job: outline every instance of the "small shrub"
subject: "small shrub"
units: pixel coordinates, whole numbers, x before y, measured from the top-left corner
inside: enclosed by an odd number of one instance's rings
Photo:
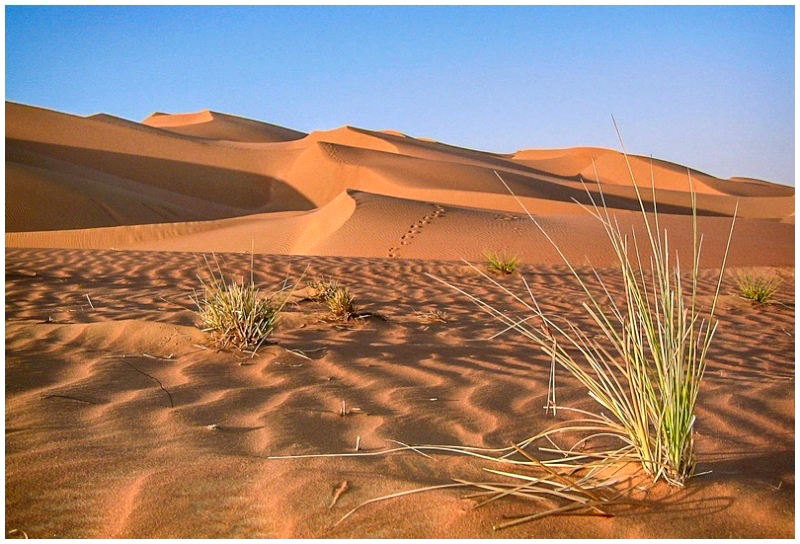
[[[205,281],[198,275],[203,287],[203,295],[191,297],[197,306],[197,312],[202,322],[204,331],[211,332],[217,344],[222,348],[232,346],[241,350],[253,349],[255,352],[271,333],[276,325],[283,306],[275,301],[275,296],[266,296],[261,294],[254,284],[251,276],[250,282],[246,283],[243,277],[238,283],[232,278],[226,278],[215,256],[216,272],[206,260],[206,264],[211,280]]]
[[[486,259],[486,263],[489,270],[494,273],[506,275],[513,274],[517,269],[519,262],[518,256],[514,255],[509,256],[505,253],[487,252],[484,255]]]
[[[311,299],[324,304],[329,308],[333,317],[340,321],[346,321],[355,316],[356,312],[355,299],[347,287],[340,285],[336,279],[324,280],[314,280],[306,282],[312,292],[307,296]]]
[[[326,303],[329,299],[333,297],[339,287],[339,284],[337,280],[323,280],[310,280],[306,283],[311,290],[311,292],[308,297],[318,302]]]
[[[330,310],[333,317],[338,320],[342,321],[346,321],[355,316],[356,311],[356,307],[354,302],[354,298],[347,287],[337,287],[325,301]]]
[[[426,312],[415,312],[420,318],[424,322],[428,323],[432,323],[437,322],[446,323],[448,315],[446,312],[439,310],[433,309]]]
[[[766,303],[770,300],[777,290],[781,282],[779,278],[773,277],[754,276],[744,273],[737,276],[736,280],[740,293],[741,297],[761,303]]]

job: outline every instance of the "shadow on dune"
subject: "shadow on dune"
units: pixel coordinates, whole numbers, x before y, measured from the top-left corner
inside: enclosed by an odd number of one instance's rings
[[[6,228],[10,233],[25,230],[56,230],[64,228],[83,228],[151,223],[220,219],[256,213],[283,211],[307,211],[315,208],[314,204],[300,192],[285,182],[273,177],[252,172],[157,157],[11,139],[6,139],[6,158],[9,163],[35,168],[46,181],[49,176],[71,175],[77,180],[72,188],[64,187],[72,194],[82,194],[87,207],[103,207],[111,218],[101,225],[84,218],[87,224],[80,224],[80,210],[69,210],[65,213],[38,213],[33,217],[14,217],[12,207],[6,218]],[[25,195],[26,188],[18,187],[13,175],[6,179],[6,194],[15,198]],[[42,200],[51,199],[52,209],[59,209],[58,194],[35,194],[42,208]],[[52,158],[59,162],[49,168],[45,166]],[[54,186],[64,182],[60,178],[52,182]],[[28,224],[35,219],[37,224]],[[149,207],[150,212],[141,210]]]
[[[517,196],[537,198],[556,201],[575,202],[591,208],[593,199],[599,207],[603,198],[609,210],[619,210],[638,211],[642,209],[633,187],[617,186],[603,187],[604,192],[602,197],[594,182],[586,181],[591,196],[589,196],[584,188],[573,188],[551,183],[532,183],[529,178],[514,173],[504,173],[503,177]],[[691,215],[692,211],[689,192],[685,193],[661,189],[657,189],[656,198],[658,205],[658,212],[663,214],[686,215]],[[654,212],[654,207],[649,186],[644,183],[640,189],[644,207],[647,212]],[[702,203],[698,202],[697,216],[714,216],[723,217],[732,215],[703,207]],[[630,196],[613,195],[610,191],[624,191],[629,192]],[[580,182],[579,176],[573,181]],[[677,201],[686,202],[678,205]],[[729,206],[732,212],[734,206]]]

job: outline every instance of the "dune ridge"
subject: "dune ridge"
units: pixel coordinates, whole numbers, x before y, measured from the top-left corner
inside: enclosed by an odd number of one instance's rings
[[[349,226],[370,223],[361,209],[327,205],[344,200],[348,192],[376,195],[388,217],[413,217],[413,207],[430,203],[451,209],[450,220],[465,215],[490,223],[494,216],[524,217],[516,197],[510,195],[494,173],[500,173],[530,212],[561,224],[565,230],[585,228],[587,214],[583,207],[603,195],[610,208],[623,214],[639,208],[622,154],[598,148],[520,151],[506,155],[466,149],[396,133],[349,127],[306,133],[208,110],[190,114],[155,113],[139,124],[101,114],[84,118],[7,102],[7,175],[6,242],[8,246],[146,249],[150,239],[154,249],[197,250],[203,241],[187,234],[203,232],[210,239],[232,238],[231,224],[248,224],[249,238],[261,238],[260,251],[276,253],[307,252],[311,246],[330,248],[329,237],[345,240],[343,234],[325,231],[324,239],[296,244],[286,242],[309,237],[303,233],[315,232],[314,222],[335,207],[343,211],[331,224],[357,231]],[[688,170],[697,194],[698,212],[702,217],[731,216],[738,201],[740,218],[774,243],[774,257],[766,264],[786,264],[794,259],[789,237],[794,220],[794,189],[757,180],[741,179],[723,180],[662,160],[630,157],[638,183],[649,183],[652,169],[660,212],[681,217],[690,214]],[[376,236],[375,241],[356,239],[337,244],[336,250],[352,256],[386,256],[399,242]],[[464,257],[475,255],[491,243],[490,236],[474,236],[460,245]],[[441,246],[430,245],[414,258],[459,258]],[[440,220],[425,230],[434,234],[448,223]],[[232,249],[241,245],[232,242],[212,247]],[[641,192],[646,200],[652,199],[650,190]],[[593,180],[595,162],[600,182]],[[301,213],[327,209],[325,214]]]
[[[168,114],[157,112],[142,121],[143,125],[164,129],[174,133],[212,140],[226,140],[238,142],[280,142],[296,140],[305,137],[305,133],[279,126],[207,110],[202,112],[187,114]]]

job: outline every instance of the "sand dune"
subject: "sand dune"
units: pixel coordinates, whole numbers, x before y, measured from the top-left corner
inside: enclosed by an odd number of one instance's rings
[[[484,251],[506,251],[522,258],[521,274],[497,280],[525,298],[528,289],[537,294],[545,312],[591,326],[580,305],[585,296],[550,243],[520,207],[520,201],[595,289],[622,296],[622,281],[601,225],[584,207],[602,197],[622,229],[644,239],[642,216],[622,153],[589,147],[498,154],[466,149],[396,132],[344,127],[307,133],[212,111],[177,115],[156,113],[139,123],[102,114],[84,118],[7,102],[6,123],[6,536],[83,538],[224,537],[299,538],[509,538],[792,537],[794,533],[794,188],[741,177],[725,180],[691,169],[703,242],[700,305],[713,293],[736,203],[739,209],[719,309],[720,320],[700,395],[695,438],[701,475],[677,491],[662,483],[641,494],[642,504],[615,517],[553,516],[498,533],[490,527],[500,519],[539,511],[540,504],[501,499],[480,508],[459,489],[442,489],[366,506],[338,526],[335,521],[361,502],[387,494],[466,479],[485,481],[484,461],[445,454],[432,460],[411,452],[390,456],[277,460],[270,456],[382,450],[399,442],[502,447],[540,431],[555,421],[544,410],[551,362],[519,335],[505,333],[464,296],[430,278],[439,277],[523,320],[526,311],[461,260],[481,264]],[[295,293],[272,337],[255,355],[215,348],[193,310],[204,256],[219,255],[229,273],[253,278],[268,293],[288,279],[329,277],[348,285],[365,317],[350,323],[332,323],[324,307]],[[656,159],[629,158],[649,213],[655,191],[660,223],[683,264],[692,260],[691,203],[687,167]],[[735,275],[744,271],[781,278],[776,304],[757,306],[736,296]],[[559,404],[588,409],[594,401],[565,373],[559,375]],[[349,488],[331,505],[336,488],[345,480]],[[590,264],[601,269],[603,285],[591,276]]]
[[[166,238],[176,237],[168,247],[195,251],[202,242],[185,234],[202,230],[208,237],[215,228],[229,229],[229,222],[199,225],[195,223],[250,216],[250,237],[264,237],[263,251],[307,253],[314,244],[287,245],[279,240],[301,238],[303,231],[313,230],[314,214],[306,214],[304,220],[285,221],[281,214],[321,209],[352,191],[393,198],[392,205],[383,200],[382,209],[398,208],[389,215],[413,219],[402,209],[428,203],[451,207],[451,218],[460,213],[484,218],[502,213],[523,215],[517,199],[508,193],[494,172],[500,173],[530,212],[563,224],[584,223],[588,213],[580,206],[600,197],[600,186],[610,208],[621,211],[636,210],[638,205],[622,154],[595,148],[520,152],[504,155],[469,150],[385,131],[380,132],[348,127],[305,135],[289,129],[209,111],[182,115],[154,114],[141,124],[100,115],[85,119],[7,102],[7,179],[6,242],[9,246],[116,248],[134,247],[144,249],[145,240],[159,241],[153,249],[163,249]],[[691,172],[702,216],[731,216],[737,200],[741,219],[766,220],[757,229],[783,247],[768,264],[784,264],[794,259],[786,225],[794,222],[793,188],[752,180],[723,180],[695,171]],[[687,216],[690,204],[686,168],[655,159],[653,173],[661,212]],[[343,255],[372,256],[387,254],[393,243],[357,240],[341,243]],[[649,184],[651,160],[632,156],[631,163],[638,183]],[[483,237],[471,241],[466,234],[459,246],[468,258],[492,242]],[[430,252],[415,254],[420,258],[454,258],[453,252],[441,253],[447,247],[430,245]],[[335,224],[360,223],[358,206],[353,217],[338,217]],[[593,159],[601,179],[594,184]],[[124,231],[135,224],[154,226]],[[273,218],[263,214],[282,212]],[[232,241],[227,248],[240,247]]]
[[[142,124],[163,129],[180,134],[214,140],[227,140],[241,142],[278,142],[289,141],[303,138],[307,134],[275,125],[209,111],[191,114],[173,114],[155,113],[143,121]]]

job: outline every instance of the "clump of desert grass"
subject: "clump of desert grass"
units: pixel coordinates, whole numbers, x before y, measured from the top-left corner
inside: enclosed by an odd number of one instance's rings
[[[486,260],[486,267],[490,272],[501,275],[510,275],[517,271],[519,263],[519,258],[515,255],[511,255],[505,252],[489,251],[485,251],[484,256]]]
[[[307,283],[309,290],[308,298],[318,302],[325,303],[328,299],[332,298],[337,290],[340,286],[338,281],[334,279],[325,279],[324,277],[321,279],[310,279]]]
[[[318,280],[311,280],[307,283],[311,291],[309,295],[311,299],[325,304],[328,308],[333,319],[339,321],[348,321],[357,316],[357,309],[354,297],[348,287],[342,285],[336,280],[328,280],[324,279]]]
[[[555,415],[555,372],[558,367],[566,370],[584,386],[599,406],[596,412],[566,408],[581,415],[579,422],[566,422],[562,431],[582,431],[590,433],[579,445],[599,436],[616,438],[620,448],[591,452],[591,457],[611,463],[634,461],[655,481],[660,479],[680,487],[695,471],[696,460],[693,437],[697,399],[706,364],[706,357],[718,324],[715,314],[735,220],[735,212],[715,291],[707,311],[702,311],[699,302],[699,278],[702,237],[698,232],[696,196],[690,174],[687,170],[692,210],[692,261],[684,272],[677,254],[670,255],[668,233],[660,228],[654,182],[651,178],[654,213],[649,216],[626,154],[624,155],[636,193],[644,229],[644,242],[634,232],[624,234],[607,207],[599,182],[599,202],[586,190],[590,205],[585,208],[601,223],[615,254],[623,284],[623,297],[614,297],[594,267],[586,278],[575,269],[552,239],[527,210],[529,217],[558,252],[585,295],[582,307],[593,326],[591,330],[584,330],[575,324],[542,311],[536,296],[522,278],[530,301],[522,299],[484,274],[486,278],[524,306],[532,315],[520,321],[466,293],[474,301],[497,319],[526,338],[551,360],[549,403]],[[561,454],[573,458],[578,468],[588,458],[573,447],[560,449]],[[587,284],[589,276],[597,279],[602,289],[594,293]],[[514,194],[501,176],[496,174],[507,189]]]
[[[638,200],[645,235],[623,232],[607,207],[599,181],[597,201],[584,183],[590,205],[584,207],[600,222],[616,256],[623,286],[621,296],[611,293],[596,269],[582,276],[499,175],[502,182],[561,257],[583,293],[581,305],[591,325],[585,329],[574,322],[543,311],[536,295],[522,276],[527,296],[523,298],[474,265],[468,265],[509,296],[509,300],[526,308],[530,315],[520,319],[433,275],[427,276],[460,292],[504,325],[503,334],[513,330],[523,335],[534,349],[546,355],[551,364],[547,409],[562,410],[575,415],[509,447],[489,449],[457,445],[405,445],[377,452],[332,455],[379,455],[400,451],[434,451],[467,455],[510,467],[506,469],[484,468],[488,473],[505,479],[482,481],[455,480],[451,483],[405,491],[363,502],[340,519],[340,523],[362,506],[382,500],[435,489],[466,487],[478,490],[469,496],[480,500],[478,506],[509,496],[541,501],[546,498],[558,501],[550,509],[511,519],[494,526],[498,530],[553,514],[575,513],[611,516],[618,505],[643,505],[631,495],[642,472],[652,481],[681,486],[696,473],[696,456],[694,448],[695,410],[709,350],[718,324],[715,315],[738,207],[734,212],[719,276],[709,304],[699,288],[701,236],[698,231],[696,195],[691,177],[687,170],[692,210],[692,258],[685,270],[676,255],[669,253],[668,234],[659,223],[654,181],[651,174],[653,213],[649,215],[623,145],[623,152]],[[559,367],[575,377],[597,404],[594,411],[556,405],[556,372]],[[601,287],[592,291],[593,279]],[[619,472],[629,466],[634,472]]]
[[[741,273],[736,276],[736,281],[740,296],[746,299],[752,300],[759,303],[767,303],[771,300],[781,284],[781,280],[776,277],[760,276],[747,273]]]
[[[331,315],[335,320],[342,321],[347,321],[354,318],[357,314],[355,299],[347,287],[338,287],[325,301],[330,311]]]
[[[213,265],[204,254],[206,278],[198,274],[202,287],[201,293],[194,293],[192,298],[197,308],[196,312],[202,322],[203,330],[210,333],[221,350],[230,347],[250,352],[254,355],[271,334],[278,322],[280,314],[288,299],[285,288],[269,294],[262,293],[255,285],[253,279],[252,260],[249,282],[242,275],[238,279],[232,274],[226,275],[218,257],[214,256]]]
[[[448,319],[448,314],[442,310],[436,309],[431,309],[425,312],[415,311],[415,313],[422,322],[427,323],[447,323]]]

